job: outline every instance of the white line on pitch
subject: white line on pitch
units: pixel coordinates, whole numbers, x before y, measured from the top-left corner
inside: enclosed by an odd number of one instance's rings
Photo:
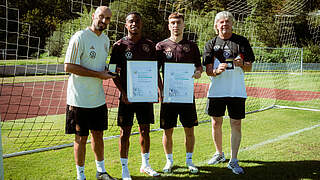
[[[257,144],[255,144],[251,146],[240,149],[239,152],[247,151],[249,150],[253,150],[258,148],[267,144],[273,143],[281,140],[286,139],[294,135],[300,134],[300,133],[311,130],[315,128],[320,127],[320,124],[318,124],[316,125],[302,129],[289,133],[276,137],[277,138],[267,140]],[[198,166],[200,166],[207,163],[209,160],[206,161],[198,163],[200,164],[197,163]],[[230,153],[227,153],[226,156],[230,156]]]

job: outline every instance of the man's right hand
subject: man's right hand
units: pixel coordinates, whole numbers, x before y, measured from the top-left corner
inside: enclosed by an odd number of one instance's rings
[[[228,63],[220,63],[217,69],[215,69],[217,75],[218,75],[225,71],[228,65],[226,64]]]
[[[107,70],[100,72],[100,77],[98,78],[106,80],[111,78],[115,78],[116,76],[117,75],[114,76],[108,73],[110,72]]]

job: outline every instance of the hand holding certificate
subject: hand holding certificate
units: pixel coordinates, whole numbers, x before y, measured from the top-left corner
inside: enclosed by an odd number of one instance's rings
[[[194,73],[194,65],[192,64],[180,63],[165,63],[164,82],[164,98],[163,102],[174,103],[193,103],[194,91],[194,81],[192,77]]]
[[[157,62],[155,61],[127,61],[127,94],[129,102],[157,102],[158,100],[158,71]]]

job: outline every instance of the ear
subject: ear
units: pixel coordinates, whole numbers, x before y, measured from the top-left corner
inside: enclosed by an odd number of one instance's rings
[[[96,13],[92,13],[92,20],[94,20],[95,14]]]

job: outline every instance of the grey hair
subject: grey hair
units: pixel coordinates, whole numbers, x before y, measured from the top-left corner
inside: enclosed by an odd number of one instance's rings
[[[217,23],[220,19],[225,18],[232,21],[233,24],[234,20],[234,16],[228,11],[222,11],[218,13],[217,13],[215,17],[214,24],[214,29],[217,34],[219,33],[217,28],[216,27]]]

